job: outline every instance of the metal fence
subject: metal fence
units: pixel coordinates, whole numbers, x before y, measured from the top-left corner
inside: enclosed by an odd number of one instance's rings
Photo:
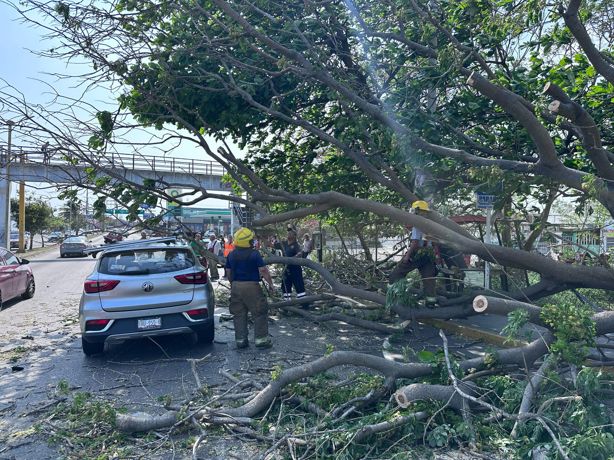
[[[94,167],[108,169],[113,168],[170,173],[179,173],[195,175],[221,176],[225,173],[225,169],[214,161],[158,156],[148,156],[137,154],[121,154],[113,152],[102,154],[88,154],[87,158],[63,149],[35,149],[23,146],[12,146],[9,159],[7,146],[0,146],[0,165],[5,166],[7,162],[33,164],[41,165]]]

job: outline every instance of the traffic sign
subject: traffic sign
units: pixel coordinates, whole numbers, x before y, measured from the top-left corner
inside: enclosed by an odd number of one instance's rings
[[[105,214],[114,215],[126,215],[128,214],[128,210],[126,209],[107,209],[105,212]],[[137,214],[142,215],[144,211],[142,210],[138,210]]]
[[[497,196],[495,195],[487,194],[479,192],[476,192],[476,204],[479,209],[492,209],[496,200]]]

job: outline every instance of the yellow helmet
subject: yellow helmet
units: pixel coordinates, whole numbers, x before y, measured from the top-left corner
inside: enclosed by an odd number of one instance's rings
[[[429,210],[429,206],[427,202],[422,200],[418,200],[418,201],[413,202],[411,206],[414,209],[418,209],[422,210],[427,211]]]
[[[235,232],[234,237],[234,243],[236,247],[243,248],[249,248],[251,245],[251,241],[254,239],[255,235],[253,231],[245,227],[241,227]]]

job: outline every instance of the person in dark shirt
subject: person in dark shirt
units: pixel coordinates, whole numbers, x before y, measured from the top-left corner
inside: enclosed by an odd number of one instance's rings
[[[230,312],[233,316],[236,343],[238,348],[245,348],[249,345],[248,336],[248,311],[252,314],[254,325],[254,336],[255,346],[259,348],[266,348],[271,347],[272,343],[268,335],[268,305],[260,285],[260,278],[264,279],[268,286],[269,291],[273,291],[273,282],[269,271],[259,252],[252,248],[255,235],[250,229],[242,227],[235,232],[234,241],[235,249],[226,257],[225,272],[231,284]]]
[[[302,269],[301,265],[288,265],[284,270],[282,277],[282,284],[283,300],[290,300],[292,296],[292,286],[295,289],[297,298],[304,297],[306,294],[304,284]],[[293,230],[288,230],[287,239],[279,244],[276,249],[281,249],[284,257],[303,257],[303,253],[302,248],[297,241],[297,233]]]

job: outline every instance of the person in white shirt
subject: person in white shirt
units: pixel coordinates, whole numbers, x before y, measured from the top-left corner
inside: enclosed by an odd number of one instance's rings
[[[216,235],[212,233],[211,235],[210,233],[210,240],[208,244],[208,250],[214,254],[214,255],[219,257],[223,256],[223,251],[222,246],[219,240],[217,240]]]

